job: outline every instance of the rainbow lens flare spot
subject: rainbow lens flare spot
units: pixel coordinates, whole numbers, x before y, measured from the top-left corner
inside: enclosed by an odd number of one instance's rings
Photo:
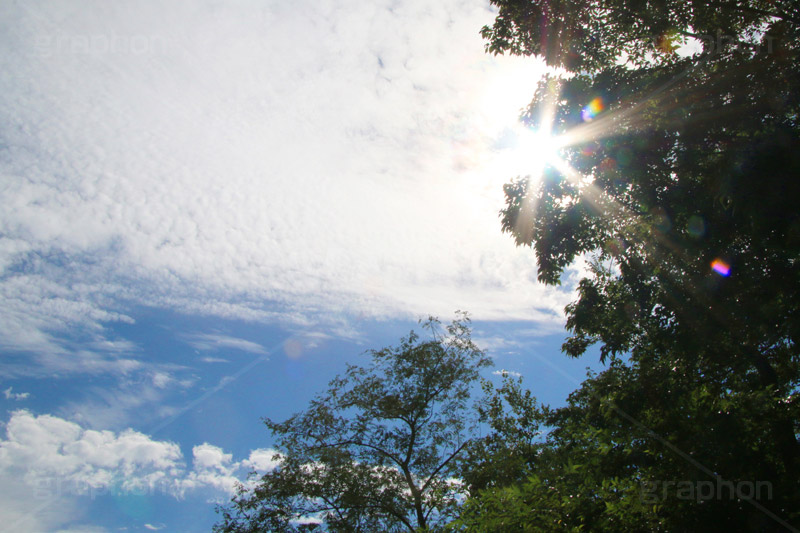
[[[726,277],[730,275],[731,270],[729,265],[725,262],[720,259],[715,259],[711,264],[712,269],[716,272],[722,276]]]
[[[581,116],[584,121],[590,121],[596,117],[599,113],[603,111],[605,107],[603,101],[600,97],[595,97],[589,104],[583,108],[581,112]]]

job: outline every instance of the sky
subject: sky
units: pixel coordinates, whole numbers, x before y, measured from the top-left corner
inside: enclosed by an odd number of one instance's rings
[[[474,337],[496,363],[485,375],[496,380],[501,370],[517,373],[542,401],[559,406],[598,358],[569,359],[558,351],[565,336],[563,307],[572,300],[580,266],[569,269],[560,288],[538,284],[533,253],[500,232],[503,182],[536,167],[536,147],[526,145],[516,117],[531,98],[544,67],[536,59],[487,56],[478,30],[495,16],[486,1],[232,0],[83,2],[31,0],[0,2],[0,432],[0,531],[209,531],[216,520],[214,504],[229,500],[237,480],[272,467],[272,443],[260,417],[282,419],[302,409],[348,363],[366,362],[363,351],[394,344],[428,314],[449,322],[457,309],[471,313]]]

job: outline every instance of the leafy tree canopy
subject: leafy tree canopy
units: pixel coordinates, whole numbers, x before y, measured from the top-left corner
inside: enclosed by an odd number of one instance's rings
[[[600,343],[601,358],[613,367],[581,388],[581,399],[548,420],[554,426],[544,458],[555,458],[529,475],[542,477],[544,472],[564,473],[565,453],[601,460],[597,450],[620,448],[631,451],[628,459],[600,472],[601,478],[583,478],[587,488],[622,479],[614,494],[624,494],[628,482],[703,479],[765,480],[777,489],[766,509],[776,517],[771,526],[798,525],[800,462],[800,401],[797,394],[800,381],[800,176],[800,3],[775,1],[613,0],[542,1],[492,0],[500,10],[493,26],[482,29],[490,52],[542,56],[549,65],[563,70],[544,79],[522,119],[532,127],[552,129],[563,146],[561,158],[540,176],[520,177],[505,186],[506,205],[501,214],[502,226],[519,244],[534,248],[541,282],[559,284],[564,269],[582,256],[590,260],[590,269],[578,285],[578,299],[566,308],[569,336],[562,349],[577,358],[592,344]],[[715,529],[734,522],[748,523],[753,506],[713,501],[689,505],[684,500],[665,505],[640,522],[646,531],[655,523],[667,530]],[[525,505],[556,493],[535,482],[523,486],[537,491]],[[570,507],[571,516],[594,516],[592,508]],[[677,53],[679,44],[694,40],[695,52]],[[600,440],[580,437],[594,427]],[[502,490],[523,490],[519,484]]]
[[[747,395],[721,394],[715,381],[684,369],[680,380],[669,376],[669,369],[647,372],[616,361],[600,374],[591,375],[569,398],[566,406],[555,409],[530,404],[519,392],[508,394],[508,383],[496,392],[492,404],[504,400],[510,404],[495,414],[494,433],[486,439],[504,444],[502,448],[487,446],[484,455],[474,457],[479,466],[463,477],[471,494],[452,528],[461,531],[599,531],[791,531],[790,520],[796,511],[784,497],[796,481],[784,478],[779,485],[762,477],[780,462],[770,453],[767,439],[754,439],[758,434],[769,435],[769,422],[758,415],[764,401],[756,391]],[[530,444],[519,435],[549,426],[545,439]],[[498,472],[488,484],[481,473],[498,464]]]
[[[223,520],[215,529],[220,532],[292,531],[413,531],[437,531],[456,514],[463,491],[454,476],[475,429],[469,423],[469,393],[481,370],[491,362],[470,338],[469,321],[465,313],[442,332],[436,319],[430,317],[422,326],[430,334],[425,340],[412,331],[399,345],[369,352],[371,364],[367,366],[348,365],[347,372],[331,381],[327,391],[317,396],[306,410],[280,423],[266,418],[265,423],[277,440],[280,464],[249,487],[243,486],[229,507],[221,509]]]
[[[482,29],[481,34],[487,41],[486,50],[495,54],[536,55],[544,58],[548,65],[576,72],[596,73],[616,65],[621,58],[635,66],[650,62],[656,54],[661,64],[677,58],[674,53],[677,41],[690,37],[700,40],[708,52],[721,43],[714,38],[721,37],[723,45],[734,43],[750,47],[756,46],[758,37],[785,24],[800,24],[800,8],[796,3],[771,0],[753,0],[746,2],[731,0],[533,0],[491,0],[499,12],[493,24]]]

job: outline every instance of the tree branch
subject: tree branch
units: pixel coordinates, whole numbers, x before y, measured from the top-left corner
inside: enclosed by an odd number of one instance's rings
[[[443,462],[430,474],[427,481],[423,484],[422,491],[424,492],[432,481],[442,469],[460,453],[472,439],[468,439],[463,443]]]
[[[329,444],[323,444],[316,446],[308,447],[307,450],[312,451],[328,448],[343,447],[350,445],[361,446],[369,448],[374,450],[390,459],[399,466],[403,464],[397,456],[377,446],[353,440],[347,440]]]
[[[327,498],[321,495],[320,497],[328,506],[334,510],[339,517],[340,520],[344,521],[345,519],[341,511],[338,506]],[[329,510],[324,508],[316,511],[317,512]]]

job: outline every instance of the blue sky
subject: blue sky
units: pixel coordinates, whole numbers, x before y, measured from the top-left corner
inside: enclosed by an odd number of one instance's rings
[[[532,94],[543,67],[534,59],[487,57],[477,31],[494,17],[486,2],[458,0],[428,1],[202,1],[94,3],[37,1],[0,3],[0,381],[3,426],[0,430],[0,512],[9,531],[205,531],[215,522],[214,503],[228,500],[234,483],[250,470],[270,468],[270,439],[259,418],[279,419],[301,409],[347,362],[358,363],[364,350],[393,344],[429,314],[448,322],[460,308],[474,318],[474,336],[500,369],[521,373],[541,401],[559,405],[597,359],[570,360],[558,352],[563,338],[563,306],[571,300],[580,265],[570,269],[561,288],[537,284],[534,257],[499,231],[503,182],[536,167],[536,146],[526,146],[515,118]]]

